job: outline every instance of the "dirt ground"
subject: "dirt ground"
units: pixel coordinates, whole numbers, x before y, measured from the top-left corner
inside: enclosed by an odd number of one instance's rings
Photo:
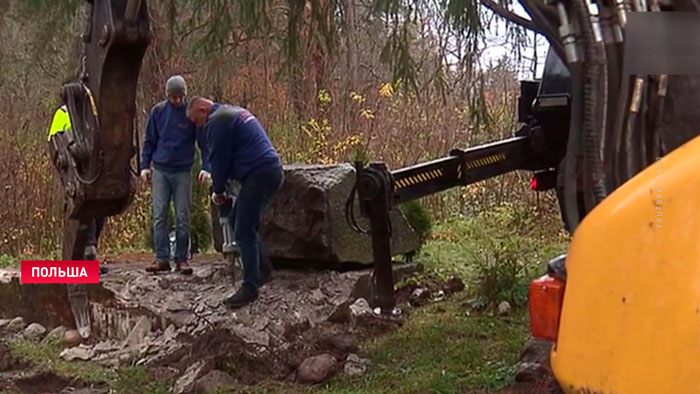
[[[151,261],[151,254],[132,253],[106,257],[105,262],[110,271],[101,284],[101,291],[113,294],[94,303],[92,312],[102,335],[87,342],[91,355],[89,360],[110,367],[137,365],[145,366],[150,379],[189,393],[193,382],[212,370],[226,370],[237,383],[250,385],[272,379],[283,382],[296,382],[299,365],[309,357],[320,354],[330,354],[338,360],[345,360],[351,354],[365,355],[358,344],[389,333],[401,326],[413,307],[409,305],[413,291],[422,286],[445,290],[448,296],[465,289],[462,283],[430,279],[430,283],[414,283],[397,291],[397,302],[407,313],[399,318],[382,319],[350,307],[358,298],[370,296],[368,292],[369,270],[352,272],[276,270],[274,280],[263,289],[258,302],[233,312],[220,305],[220,300],[235,288],[230,275],[230,264],[216,255],[197,255],[192,264],[195,272],[190,278],[174,273],[148,275],[142,271]],[[12,358],[5,347],[0,346],[0,390],[9,389],[30,393],[57,393],[69,386],[84,394],[95,394],[108,391],[107,386],[59,376],[49,370],[38,369]],[[551,393],[551,376],[537,382],[521,382],[491,393],[502,394]],[[125,346],[130,357],[122,360]],[[241,276],[238,271],[235,276],[239,284]]]

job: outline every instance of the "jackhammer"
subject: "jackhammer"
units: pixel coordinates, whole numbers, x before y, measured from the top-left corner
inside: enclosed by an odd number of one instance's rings
[[[237,264],[240,265],[240,250],[234,239],[233,228],[233,223],[230,223],[230,218],[240,186],[237,182],[229,182],[226,189],[225,194],[227,198],[225,203],[217,206],[218,220],[221,230],[222,235],[221,252],[227,260],[231,263],[230,268],[230,274],[235,282],[235,268]],[[214,191],[210,186],[210,193]]]

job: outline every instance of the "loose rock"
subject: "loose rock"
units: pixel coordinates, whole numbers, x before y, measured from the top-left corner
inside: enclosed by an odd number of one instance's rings
[[[43,340],[42,343],[47,343],[58,340],[63,340],[68,329],[64,326],[58,326],[51,330],[46,336]]]
[[[354,336],[350,334],[339,334],[331,337],[327,339],[328,344],[333,348],[341,352],[346,353],[350,353],[357,352],[359,348],[359,344]]]
[[[235,380],[228,374],[222,371],[218,370],[212,370],[197,381],[195,388],[195,392],[199,393],[212,392],[216,392],[216,390],[225,389],[235,385]]]
[[[426,288],[416,288],[411,294],[409,298],[409,303],[413,306],[419,306],[425,304],[430,298],[430,291]]]
[[[203,376],[211,370],[211,364],[205,360],[201,360],[189,366],[185,372],[176,382],[173,389],[173,394],[183,394],[192,392],[198,379]]]
[[[301,383],[310,384],[322,383],[334,375],[337,371],[337,360],[332,355],[326,354],[319,355],[310,357],[303,361],[299,367],[297,373],[298,378]]]
[[[515,380],[518,382],[537,382],[541,380],[548,372],[546,368],[541,364],[537,363],[525,362],[517,365]]]
[[[506,301],[502,301],[498,306],[498,314],[501,315],[507,315],[511,310],[511,305]]]
[[[548,364],[551,348],[552,350],[553,343],[549,341],[535,338],[530,338],[525,345],[525,346],[520,355],[519,360],[520,363],[533,363]]]
[[[11,319],[0,319],[0,330],[6,329],[4,328],[10,323]]]
[[[352,326],[354,327],[366,325],[366,323],[374,317],[373,312],[367,300],[363,298],[358,298],[354,303],[349,306],[350,316],[350,321]]]
[[[5,325],[5,330],[11,333],[18,333],[22,331],[25,327],[25,323],[23,318],[21,317],[17,317],[8,322],[6,326]]]
[[[446,296],[445,292],[442,289],[435,294],[433,301],[438,302],[444,300]]]
[[[462,280],[458,277],[451,277],[451,278],[447,280],[443,286],[443,290],[448,294],[451,294],[459,292],[465,289],[465,286]]]
[[[138,347],[142,343],[147,335],[151,330],[151,324],[150,320],[146,316],[142,316],[137,322],[132,330],[122,345],[123,348],[133,348]]]
[[[369,359],[364,359],[355,354],[349,354],[345,362],[344,369],[345,374],[353,376],[356,375],[360,375],[365,373],[369,364]]]
[[[82,344],[75,347],[65,349],[61,352],[59,356],[63,359],[67,361],[80,360],[90,360],[94,356],[94,352],[92,347]]]
[[[47,331],[45,327],[40,324],[36,323],[31,323],[24,331],[24,338],[31,340],[36,340],[42,337]]]
[[[311,261],[329,266],[347,262],[354,262],[370,265],[373,260],[371,244],[371,237],[354,232],[346,223],[344,206],[355,182],[355,169],[350,163],[339,165],[287,165],[284,169],[284,183],[280,192],[271,200],[261,223],[260,234],[273,261]],[[389,212],[392,226],[392,254],[403,254],[417,249],[420,245],[418,237],[401,210],[396,209]],[[366,228],[368,220],[358,216],[359,225]],[[355,212],[359,212],[359,201],[355,199]]]
[[[370,315],[373,313],[371,308],[367,300],[363,298],[358,298],[354,303],[349,306],[351,317],[358,317]]]
[[[77,330],[75,330],[71,329],[71,330],[66,331],[64,337],[64,345],[67,346],[71,347],[76,346],[82,342],[82,338],[79,334]]]

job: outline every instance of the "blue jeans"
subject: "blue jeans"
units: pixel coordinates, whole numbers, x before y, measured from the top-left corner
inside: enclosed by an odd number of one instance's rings
[[[190,237],[190,231],[191,175],[190,171],[175,172],[171,173],[154,169],[152,177],[153,230],[157,261],[166,262],[170,261],[170,249],[168,225],[168,209],[171,199],[174,203],[176,223],[176,240],[175,263],[187,262]]]
[[[264,210],[271,199],[282,187],[284,175],[281,165],[256,171],[247,176],[242,185],[229,218],[229,222],[233,225],[234,238],[240,250],[244,274],[243,285],[256,292],[261,283],[260,267],[263,247],[259,232],[260,224]]]

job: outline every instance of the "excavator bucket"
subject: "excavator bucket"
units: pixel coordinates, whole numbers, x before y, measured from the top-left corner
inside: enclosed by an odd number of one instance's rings
[[[95,217],[116,215],[124,212],[133,199],[135,191],[135,172],[131,167],[131,161],[135,154],[134,129],[136,88],[143,58],[150,42],[149,18],[146,0],[87,0],[88,14],[85,32],[82,37],[81,71],[77,81],[65,85],[63,92],[71,119],[72,129],[64,139],[56,139],[50,143],[52,159],[65,190],[63,258],[67,260],[83,260],[89,222]],[[84,337],[90,336],[90,319],[86,285],[68,285],[68,292],[78,331]]]

